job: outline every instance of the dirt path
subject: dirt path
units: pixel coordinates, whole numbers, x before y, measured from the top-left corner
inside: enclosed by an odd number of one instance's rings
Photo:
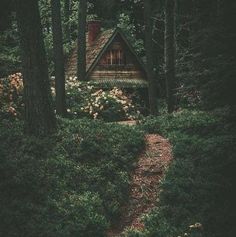
[[[140,230],[144,227],[140,219],[142,215],[149,212],[155,205],[158,195],[160,189],[159,184],[169,163],[172,159],[171,148],[170,144],[167,139],[155,134],[151,134],[145,136],[146,144],[146,148],[144,152],[140,155],[138,163],[136,167],[132,176],[131,189],[130,194],[130,198],[129,203],[123,207],[121,221],[115,226],[110,229],[107,234],[107,237],[119,236],[125,229],[129,227],[133,227]]]

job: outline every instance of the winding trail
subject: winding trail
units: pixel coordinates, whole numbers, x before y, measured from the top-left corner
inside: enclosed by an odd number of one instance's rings
[[[159,135],[155,134],[150,134],[145,136],[146,145],[146,149],[140,156],[136,167],[132,175],[132,180],[131,185],[129,202],[122,208],[122,215],[119,223],[112,227],[107,233],[107,237],[113,237],[118,236],[127,228],[131,227],[141,231],[144,227],[144,224],[142,223],[141,218],[144,214],[148,213],[155,205],[157,201],[160,190],[160,182],[163,177],[166,170],[169,164],[172,159],[171,146],[168,140]]]

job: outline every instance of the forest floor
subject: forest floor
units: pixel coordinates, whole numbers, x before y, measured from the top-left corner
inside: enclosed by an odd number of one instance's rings
[[[129,201],[126,205],[124,205],[121,212],[122,214],[119,223],[115,223],[107,233],[107,237],[112,237],[119,236],[125,229],[130,228],[134,228],[138,230],[142,230],[144,228],[144,224],[142,222],[141,217],[145,214],[149,213],[151,209],[155,206],[158,200],[158,196],[160,192],[160,182],[163,177],[166,170],[172,158],[171,146],[168,140],[159,135],[155,134],[150,134],[145,136],[146,145],[146,149],[141,153],[136,167],[132,175],[132,179],[131,183]]]

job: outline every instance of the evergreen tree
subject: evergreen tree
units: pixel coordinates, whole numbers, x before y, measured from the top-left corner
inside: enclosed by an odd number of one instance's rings
[[[45,136],[53,132],[56,126],[54,112],[53,114],[52,101],[50,87],[46,57],[42,33],[38,4],[38,0],[30,0],[26,1],[16,0],[15,2],[18,26],[20,35],[22,54],[23,77],[24,81],[24,92],[25,114],[25,131],[27,134],[39,136],[40,135]]]
[[[175,0],[166,0],[165,3],[165,63],[166,85],[166,92],[167,98],[168,112],[170,113],[174,111],[175,109],[176,104],[175,93],[176,86],[175,69]]]
[[[77,76],[78,80],[85,80],[86,72],[86,25],[87,7],[87,0],[80,0],[78,12],[78,50],[77,69]]]
[[[65,89],[65,70],[64,65],[63,44],[62,34],[61,17],[61,7],[60,0],[52,0],[51,2],[52,18],[52,22],[53,44],[54,58],[55,78],[56,100],[56,110],[57,114],[61,115],[65,115],[66,111]]]
[[[153,52],[152,54],[153,44],[152,36],[153,38],[152,31],[153,27],[152,12],[152,0],[145,0],[144,3],[144,8],[145,28],[145,40],[146,60],[146,70],[147,76],[149,83],[149,98],[150,114],[154,115],[158,114],[157,95],[157,91],[156,84],[155,80],[156,80],[155,76],[154,67]]]
[[[71,4],[70,0],[65,0],[64,5],[64,10],[65,26],[65,32],[66,42],[70,44],[71,43],[70,28],[70,8]]]

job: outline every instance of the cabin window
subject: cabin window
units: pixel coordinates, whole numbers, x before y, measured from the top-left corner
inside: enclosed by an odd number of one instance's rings
[[[104,58],[106,60],[103,60],[103,64],[110,65],[124,65],[125,63],[125,59],[124,55],[123,50],[119,49],[114,49],[107,51],[107,52]]]

